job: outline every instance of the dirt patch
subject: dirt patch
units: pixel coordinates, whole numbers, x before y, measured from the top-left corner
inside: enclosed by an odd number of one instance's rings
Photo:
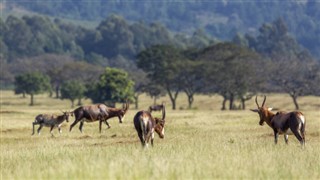
[[[263,134],[258,137],[273,137],[275,135],[268,133],[267,134]]]
[[[0,114],[21,114],[24,112],[16,111],[0,111]]]
[[[79,137],[76,139],[91,139],[92,137],[88,135],[84,135],[84,136]]]
[[[320,136],[320,132],[315,132],[308,134],[307,132],[306,136],[316,137],[319,137]]]
[[[4,129],[6,130],[2,130],[1,133],[10,133],[16,131],[13,129]]]

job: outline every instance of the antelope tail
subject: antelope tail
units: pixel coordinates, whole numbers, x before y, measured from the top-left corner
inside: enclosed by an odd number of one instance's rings
[[[140,119],[140,125],[142,132],[143,141],[147,140],[146,139],[146,127],[147,125],[145,121],[145,117],[141,116]]]

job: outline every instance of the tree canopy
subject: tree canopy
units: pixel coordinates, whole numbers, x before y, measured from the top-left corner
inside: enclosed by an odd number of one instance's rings
[[[94,84],[88,84],[88,90],[86,96],[90,98],[93,102],[98,103],[104,103],[104,102],[112,106],[114,106],[116,102],[124,102],[127,100],[132,100],[134,94],[133,89],[134,83],[133,81],[129,79],[128,74],[122,70],[114,68],[111,68],[107,67],[104,73],[100,76],[99,81]]]
[[[17,76],[16,75],[15,82],[15,92],[18,94],[25,93],[30,95],[31,97],[30,106],[34,105],[34,95],[40,94],[44,92],[49,91],[51,90],[50,83],[50,79],[49,77],[38,72],[34,72],[32,73],[28,73]]]

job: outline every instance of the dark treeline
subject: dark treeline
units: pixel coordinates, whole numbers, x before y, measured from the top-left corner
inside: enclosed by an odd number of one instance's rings
[[[208,1],[200,1],[196,0],[180,1],[173,0],[159,1],[150,0],[136,1],[121,0],[117,1],[109,0],[111,1],[99,0],[92,1],[84,0],[71,0],[57,1],[53,0],[39,1],[30,1],[12,0],[10,1],[5,1],[5,11],[12,11],[21,9],[61,18],[96,21],[104,20],[108,16],[113,13],[120,14],[126,19],[134,22],[142,20],[148,23],[155,22],[160,22],[173,31],[192,33],[197,29],[202,28],[211,35],[220,39],[230,40],[239,32],[243,34],[248,33],[255,35],[259,33],[258,29],[263,23],[273,21],[282,16],[291,32],[298,42],[308,49],[314,55],[319,57],[320,37],[320,3],[314,0],[302,1],[249,1],[245,0],[231,1],[220,0]]]
[[[314,60],[307,49],[303,48],[289,32],[285,21],[281,18],[269,23],[264,23],[259,29],[257,35],[247,34],[236,34],[230,42],[219,41],[207,34],[201,29],[197,30],[190,36],[180,33],[172,33],[164,26],[159,23],[148,24],[141,22],[128,23],[124,18],[116,15],[111,15],[100,23],[95,29],[89,29],[64,22],[58,19],[51,20],[41,16],[24,16],[20,18],[10,16],[4,20],[0,19],[1,69],[1,86],[8,86],[21,81],[28,81],[23,76],[32,78],[39,82],[49,81],[51,88],[47,88],[47,83],[42,83],[45,86],[34,89],[24,92],[25,87],[21,86],[15,89],[17,93],[34,95],[48,89],[53,97],[69,99],[73,102],[77,98],[80,105],[82,97],[87,97],[96,102],[107,102],[111,104],[128,99],[135,100],[137,106],[140,93],[146,93],[155,98],[165,94],[169,95],[173,109],[176,109],[176,100],[179,94],[183,93],[187,94],[190,109],[194,100],[194,95],[199,93],[208,94],[217,93],[223,97],[222,109],[245,109],[245,102],[250,99],[258,92],[285,92],[291,96],[297,109],[299,108],[297,97],[305,95],[319,95],[320,74],[319,69],[319,61]],[[104,67],[114,67],[124,69],[126,72],[116,70]],[[38,72],[44,75],[36,74],[32,72]],[[103,97],[98,96],[104,93]]]

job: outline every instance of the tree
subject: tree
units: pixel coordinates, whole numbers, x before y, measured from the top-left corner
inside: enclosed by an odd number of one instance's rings
[[[161,86],[152,82],[149,82],[149,83],[145,85],[144,90],[147,94],[148,95],[152,98],[153,98],[154,102],[153,103],[155,106],[156,102],[156,101],[159,97],[167,95],[166,94],[166,90]]]
[[[234,102],[237,98],[241,98],[249,92],[254,92],[259,86],[259,76],[256,75],[258,70],[262,68],[257,68],[259,57],[257,54],[249,50],[248,48],[235,45],[236,44],[225,42],[227,43],[220,43],[209,47],[200,52],[199,61],[204,61],[205,65],[206,91],[210,93],[215,92],[221,95],[224,99],[222,103],[222,110],[226,110],[226,103],[229,99],[229,110],[235,109]],[[243,103],[243,107],[245,106]]]
[[[121,17],[116,15],[111,15],[105,20],[101,22],[97,29],[100,33],[102,37],[102,39],[96,44],[97,49],[97,53],[101,54],[109,58],[114,57],[118,55],[122,55],[128,57],[134,57],[132,56],[136,53],[135,52],[133,45],[133,35],[131,31],[129,30],[129,26],[125,20]]]
[[[298,97],[305,95],[310,95],[308,94],[316,95],[316,92],[314,91],[319,85],[313,84],[318,81],[317,78],[319,71],[319,63],[315,62],[311,59],[298,59],[297,57],[287,56],[277,56],[270,62],[269,67],[271,72],[267,73],[269,74],[270,84],[281,88],[281,90],[289,94],[293,101],[296,111],[300,108],[298,101]]]
[[[50,86],[50,79],[49,77],[38,72],[34,72],[32,73],[28,73],[16,76],[15,79],[15,92],[20,94],[25,92],[25,93],[30,95],[31,97],[30,107],[34,105],[34,95],[43,93],[44,92],[49,91],[51,87]]]
[[[98,82],[93,85],[90,85],[86,94],[87,97],[91,99],[95,103],[101,102],[105,102],[111,106],[115,106],[116,101],[117,102],[123,102],[128,99],[128,100],[132,100],[134,92],[133,91],[134,82],[133,81],[129,79],[128,74],[124,71],[119,69],[107,67],[104,72],[100,77]]]
[[[74,107],[74,101],[77,99],[82,99],[84,97],[85,87],[81,82],[76,81],[72,80],[74,81],[68,81],[63,83],[61,87],[61,99],[68,99],[70,100],[72,104],[71,107]]]
[[[147,77],[154,83],[159,85],[166,90],[170,98],[172,105],[172,109],[176,109],[176,100],[181,89],[180,77],[178,72],[180,68],[178,65],[178,63],[182,57],[179,50],[171,46],[159,45],[155,45],[157,46],[153,46],[138,54],[137,59],[137,66],[143,70],[147,73]]]
[[[194,100],[194,94],[197,93],[201,92],[205,84],[205,66],[206,66],[203,62],[196,59],[198,55],[198,51],[192,48],[185,51],[183,51],[184,58],[183,58],[178,62],[179,70],[177,73],[179,75],[182,91],[184,91],[186,94],[188,98],[188,108],[190,109],[192,108],[192,104]]]

